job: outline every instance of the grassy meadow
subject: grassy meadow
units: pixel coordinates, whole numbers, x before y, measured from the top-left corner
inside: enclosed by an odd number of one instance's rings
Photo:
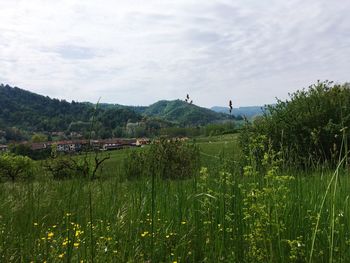
[[[100,179],[92,181],[82,179],[54,180],[46,178],[44,173],[30,182],[0,183],[0,262],[347,262],[350,258],[350,182],[345,170],[320,170],[316,172],[291,171],[287,173],[280,172],[274,165],[267,167],[265,176],[260,176],[241,170],[238,165],[240,154],[235,134],[225,136],[200,138],[195,141],[200,150],[201,168],[198,175],[186,180],[166,180],[154,177],[135,180],[126,180],[123,171],[123,162],[129,150],[114,151],[104,165]]]

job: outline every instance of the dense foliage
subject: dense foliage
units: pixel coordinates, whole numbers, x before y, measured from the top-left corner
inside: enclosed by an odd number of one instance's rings
[[[37,150],[34,150],[32,149],[30,144],[11,144],[9,150],[10,148],[10,152],[16,155],[26,156],[34,160],[40,160],[45,159],[49,157],[51,153],[51,149],[49,148]]]
[[[33,172],[34,166],[33,162],[30,158],[23,156],[17,156],[9,154],[0,154],[0,179],[7,180],[16,181],[14,180],[26,179],[30,178],[33,176]]]
[[[345,155],[348,150],[347,143],[349,139],[350,115],[350,87],[348,84],[340,85],[327,82],[318,82],[307,90],[298,91],[291,95],[290,100],[284,101],[278,101],[276,105],[267,107],[265,115],[263,117],[256,119],[253,125],[248,125],[245,130],[241,135],[241,140],[246,157],[247,156],[254,154],[256,160],[262,160],[262,154],[269,148],[281,153],[285,164],[302,167],[308,167],[326,163],[331,164],[335,164]]]
[[[178,140],[169,140],[161,139],[156,143],[152,144],[149,148],[143,151],[131,151],[125,161],[125,172],[128,178],[131,179],[139,178],[145,176],[158,176],[165,179],[184,179],[197,175],[199,168],[199,152],[196,146],[182,142]]]
[[[36,94],[17,88],[18,87],[13,88],[7,85],[0,85],[0,100],[1,104],[0,115],[0,119],[4,126],[9,127],[14,126],[18,128],[24,128],[30,130],[41,130],[50,131],[65,130],[72,121],[79,120],[89,120],[94,108],[88,107],[82,103],[77,103],[72,100],[72,103],[62,100],[54,99]]]

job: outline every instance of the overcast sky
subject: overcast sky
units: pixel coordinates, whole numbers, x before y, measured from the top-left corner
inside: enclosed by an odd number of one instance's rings
[[[160,99],[184,99],[188,92],[196,104],[209,107],[216,105],[226,106],[230,98],[235,106],[260,105],[274,102],[275,97],[283,99],[288,97],[288,93],[307,86],[317,81],[327,79],[339,82],[350,81],[350,0],[238,0],[234,1],[214,0],[162,0],[158,1],[146,0],[139,1],[125,0],[0,0],[0,82],[61,99],[96,102],[100,96],[102,102],[116,103],[130,105],[148,105]]]

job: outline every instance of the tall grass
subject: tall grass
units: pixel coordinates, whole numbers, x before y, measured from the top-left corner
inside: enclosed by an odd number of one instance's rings
[[[239,151],[230,144],[218,144],[216,150],[210,143],[200,145],[203,154],[201,174],[197,177],[177,181],[160,179],[156,176],[130,181],[122,180],[123,172],[116,169],[122,165],[109,160],[105,171],[106,179],[92,181],[80,179],[57,181],[42,179],[30,182],[8,183],[0,184],[0,262],[45,262],[77,261],[90,262],[308,262],[346,262],[350,257],[350,217],[349,198],[350,186],[346,170],[339,167],[338,171],[324,170],[322,174],[315,172],[302,173],[298,171],[283,173],[271,166],[267,170],[266,176],[248,175],[242,176],[237,163]],[[220,156],[219,151],[225,147],[225,153]],[[234,155],[236,159],[227,159]]]

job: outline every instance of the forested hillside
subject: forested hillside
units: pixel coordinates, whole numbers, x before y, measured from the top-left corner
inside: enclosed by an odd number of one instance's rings
[[[39,95],[19,88],[1,84],[0,87],[0,130],[7,130],[11,127],[12,130],[7,132],[7,140],[19,139],[24,136],[17,136],[13,129],[30,132],[42,132],[44,133],[62,131],[68,134],[77,133],[84,137],[89,136],[89,131],[93,129],[93,136],[101,138],[129,136],[147,136],[158,133],[161,128],[177,126],[193,126],[204,125],[211,123],[221,122],[234,118],[226,114],[219,113],[178,100],[172,101],[160,101],[147,107],[145,106],[127,106],[116,104],[99,104],[96,111],[96,105],[88,102],[68,102],[64,100],[53,99],[46,96]],[[94,125],[91,129],[91,121],[94,116]]]
[[[58,130],[63,130],[67,129],[70,123],[77,120],[88,121],[94,109],[82,103],[71,102],[71,103],[63,100],[53,99],[23,90],[16,87],[14,88],[7,85],[0,85],[0,102],[1,106],[0,111],[0,123],[4,126],[8,126],[32,130],[45,130],[49,131]]]
[[[79,103],[74,101],[70,102],[63,100],[53,99],[17,88],[13,88],[7,85],[0,85],[0,101],[1,105],[0,114],[0,122],[2,127],[11,127],[13,126],[18,128],[36,131],[63,131],[68,130],[77,131],[84,126],[84,123],[89,123],[95,113],[96,119],[100,122],[107,128],[114,128],[119,125],[124,125],[129,121],[139,121],[142,117],[129,109],[107,109],[99,108],[94,114],[94,106],[86,103]]]

